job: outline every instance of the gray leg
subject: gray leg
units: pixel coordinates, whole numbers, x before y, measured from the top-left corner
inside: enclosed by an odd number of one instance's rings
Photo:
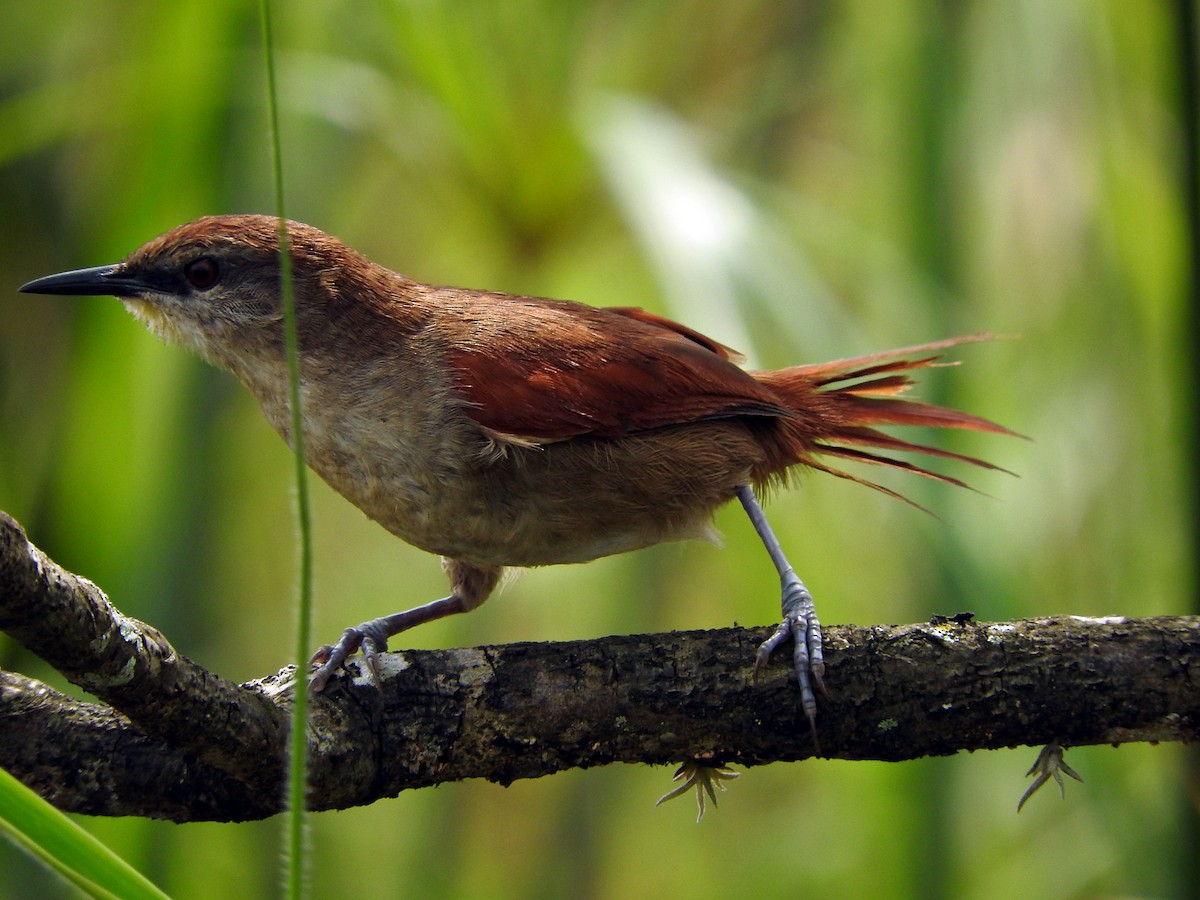
[[[308,683],[311,692],[320,692],[343,665],[346,659],[361,647],[368,670],[377,687],[382,687],[377,655],[386,651],[388,638],[417,625],[464,611],[463,600],[455,594],[410,610],[375,619],[345,630],[337,644],[319,647],[310,662],[320,665]]]
[[[813,685],[827,696],[823,677],[825,668],[822,652],[822,633],[812,596],[789,563],[750,485],[736,487],[736,493],[767,550],[780,576],[782,591],[781,601],[783,620],[774,633],[759,648],[754,668],[756,677],[767,663],[772,652],[790,637],[794,643],[793,658],[801,693],[801,703],[816,742],[816,701]]]
[[[447,616],[470,611],[483,603],[498,584],[503,571],[502,567],[475,564],[453,559],[443,559],[443,566],[450,579],[452,592],[449,596],[409,610],[374,619],[345,630],[336,644],[321,646],[310,661],[319,666],[310,679],[309,688],[311,692],[320,692],[354,652],[361,648],[370,676],[377,687],[382,687],[378,655],[386,651],[388,638],[415,626]]]

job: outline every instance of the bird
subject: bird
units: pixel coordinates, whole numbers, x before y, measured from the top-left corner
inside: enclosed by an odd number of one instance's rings
[[[894,436],[881,426],[924,426],[1016,435],[1010,429],[963,411],[905,398],[916,372],[939,363],[945,349],[989,335],[966,335],[853,358],[760,371],[747,370],[735,350],[684,325],[634,306],[595,307],[576,302],[422,283],[387,269],[313,226],[285,222],[294,290],[306,463],[329,485],[397,538],[440,557],[451,588],[447,597],[359,624],[314,652],[309,690],[321,692],[359,650],[375,683],[380,684],[379,656],[394,636],[420,623],[473,610],[494,592],[505,569],[582,562],[670,541],[715,538],[712,515],[724,503],[740,502],[780,578],[781,622],[759,648],[753,670],[757,677],[776,648],[791,640],[801,706],[816,739],[817,691],[827,695],[821,627],[812,595],[788,560],[757,497],[765,487],[785,484],[796,470],[819,470],[906,499],[894,489],[840,467],[844,461],[889,466],[964,487],[965,482],[894,453],[921,454],[997,469],[985,460]],[[154,238],[120,262],[41,277],[19,288],[29,294],[112,295],[153,332],[236,376],[253,394],[271,426],[292,445],[280,257],[280,220],[264,214],[206,216]]]

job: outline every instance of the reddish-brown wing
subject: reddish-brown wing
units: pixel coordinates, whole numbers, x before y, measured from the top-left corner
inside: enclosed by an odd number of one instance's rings
[[[734,351],[686,327],[636,308],[601,309],[563,301],[492,294],[470,296],[465,293],[458,298],[474,330],[469,340],[459,341],[450,359],[468,403],[468,415],[493,433],[525,441],[548,442],[583,436],[613,437],[696,420],[744,415],[777,417],[787,415],[775,394],[731,362]]]
[[[725,360],[737,363],[744,362],[744,356],[737,351],[677,322],[649,312],[637,307],[605,307],[605,311],[617,314],[664,329],[672,331],[716,354]]]

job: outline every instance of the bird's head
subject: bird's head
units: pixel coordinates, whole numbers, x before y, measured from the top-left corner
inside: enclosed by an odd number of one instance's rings
[[[227,354],[267,345],[277,345],[281,338],[282,311],[278,219],[260,215],[209,216],[175,228],[143,245],[120,263],[75,270],[37,279],[20,287],[22,292],[65,295],[111,295],[120,299],[128,310],[166,340],[191,348],[217,364],[228,364]],[[320,230],[295,222],[287,223],[299,313],[337,287],[327,275],[354,266],[359,256]]]

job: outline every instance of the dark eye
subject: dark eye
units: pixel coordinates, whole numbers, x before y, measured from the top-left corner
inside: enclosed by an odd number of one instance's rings
[[[187,264],[184,270],[185,277],[192,287],[199,290],[206,290],[212,287],[217,281],[219,277],[219,267],[213,259],[208,257],[202,257]]]

